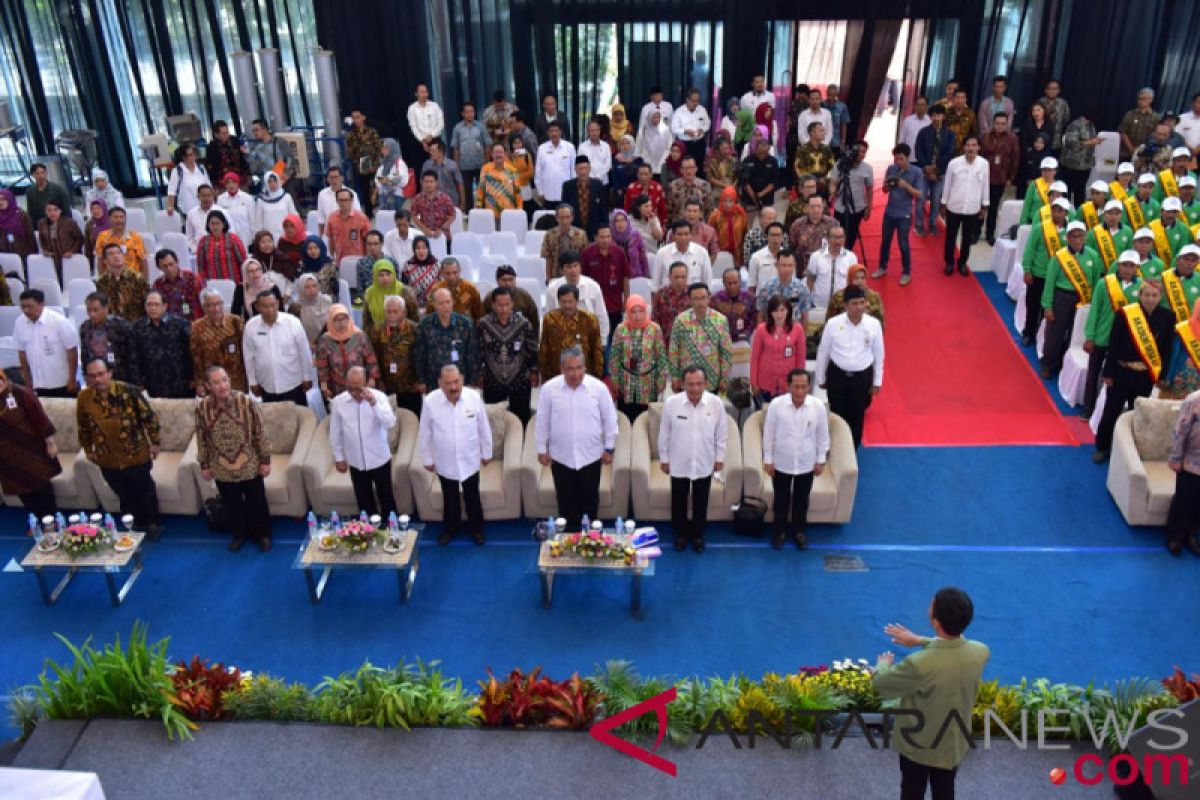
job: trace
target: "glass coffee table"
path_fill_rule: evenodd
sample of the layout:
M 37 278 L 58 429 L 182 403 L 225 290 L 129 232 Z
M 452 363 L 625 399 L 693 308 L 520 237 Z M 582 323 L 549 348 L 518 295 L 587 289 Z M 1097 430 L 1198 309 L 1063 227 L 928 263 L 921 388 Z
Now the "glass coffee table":
M 303 570 L 311 602 L 316 604 L 321 602 L 330 576 L 334 570 L 351 571 L 396 571 L 399 585 L 399 602 L 406 603 L 411 595 L 419 567 L 419 539 L 423 524 L 417 523 L 400 532 L 401 547 L 393 553 L 377 543 L 364 552 L 352 553 L 340 547 L 330 550 L 323 550 L 312 537 L 306 536 L 302 542 L 293 565 L 293 569 Z
M 100 573 L 104 575 L 111 603 L 115 607 L 120 606 L 142 571 L 142 545 L 145 539 L 144 532 L 128 532 L 128 536 L 134 540 L 134 544 L 128 550 L 116 550 L 111 547 L 103 547 L 94 552 L 73 557 L 60 547 L 46 552 L 36 543 L 21 562 L 20 567 L 33 570 L 46 605 L 53 605 L 77 573 Z M 47 572 L 66 572 L 53 589 L 47 579 Z M 116 577 L 125 574 L 125 581 L 118 586 Z
M 555 557 L 551 555 L 551 541 L 542 541 L 539 546 L 536 567 L 540 577 L 542 604 L 548 610 L 552 604 L 555 580 L 558 575 L 585 575 L 630 578 L 630 613 L 636 617 L 642 616 L 642 578 L 654 577 L 655 571 L 655 560 L 635 555 L 633 564 L 626 564 L 623 560 L 605 559 L 590 559 L 564 554 Z

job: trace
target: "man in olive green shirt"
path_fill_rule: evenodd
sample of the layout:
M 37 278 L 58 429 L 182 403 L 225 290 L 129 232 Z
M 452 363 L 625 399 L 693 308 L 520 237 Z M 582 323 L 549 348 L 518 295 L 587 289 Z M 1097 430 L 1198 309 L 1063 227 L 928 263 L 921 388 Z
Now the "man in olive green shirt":
M 1026 289 L 1026 319 L 1022 335 L 1022 345 L 1027 347 L 1033 344 L 1043 315 L 1041 302 L 1049 261 L 1053 258 L 1052 243 L 1047 241 L 1046 229 L 1039 219 L 1032 225 L 1021 261 Z M 1071 210 L 1070 202 L 1063 198 L 1059 198 L 1051 203 L 1051 219 L 1058 247 L 1062 244 L 1067 218 Z
M 900 708 L 918 710 L 923 716 L 923 724 L 918 731 L 915 719 L 903 716 L 891 741 L 900 756 L 901 800 L 924 800 L 927 786 L 931 788 L 933 800 L 953 797 L 957 768 L 970 748 L 966 732 L 970 730 L 972 713 L 984 667 L 991 655 L 987 645 L 961 637 L 973 618 L 973 603 L 962 589 L 947 586 L 934 595 L 929 612 L 935 638 L 920 636 L 895 623 L 885 626 L 884 631 L 897 645 L 922 648 L 896 665 L 892 652 L 880 654 L 872 683 L 882 699 L 901 698 Z M 951 719 L 956 714 L 960 723 Z
M 1113 323 L 1120 310 L 1114 306 L 1113 297 L 1107 284 L 1110 276 L 1104 276 L 1097 284 L 1085 328 L 1085 341 L 1082 348 L 1089 354 L 1089 360 L 1082 414 L 1086 418 L 1090 418 L 1094 410 L 1103 364 L 1106 357 Z M 1137 302 L 1138 292 L 1143 281 L 1138 272 L 1140 261 L 1138 254 L 1132 250 L 1124 250 L 1118 258 L 1114 277 L 1122 293 L 1117 301 L 1122 306 Z
M 1075 221 L 1066 226 L 1066 244 L 1048 263 L 1042 298 L 1043 315 L 1046 321 L 1041 372 L 1043 378 L 1050 378 L 1061 369 L 1063 358 L 1068 347 L 1077 308 L 1091 301 L 1091 291 L 1105 271 L 1099 255 L 1085 247 L 1086 227 L 1083 222 Z M 1063 266 L 1063 261 L 1073 258 L 1082 271 L 1081 279 L 1086 285 L 1078 288 Z

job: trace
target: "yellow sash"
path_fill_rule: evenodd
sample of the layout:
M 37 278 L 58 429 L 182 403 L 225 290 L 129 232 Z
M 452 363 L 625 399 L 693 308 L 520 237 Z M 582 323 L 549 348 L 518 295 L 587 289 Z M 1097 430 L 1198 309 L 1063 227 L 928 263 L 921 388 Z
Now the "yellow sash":
M 1197 370 L 1200 370 L 1200 338 L 1196 337 L 1192 331 L 1189 322 L 1185 321 L 1176 324 L 1176 330 L 1183 344 L 1185 350 L 1192 360 Z
M 1166 234 L 1165 227 L 1160 220 L 1151 220 L 1149 227 L 1154 236 L 1155 247 L 1157 254 L 1164 264 L 1170 264 L 1174 262 L 1174 257 L 1171 246 Z
M 1043 205 L 1039 210 L 1039 220 L 1044 222 L 1050 220 L 1051 216 L 1051 205 Z
M 1162 281 L 1169 305 L 1175 314 L 1177 322 L 1186 322 L 1190 316 L 1190 310 L 1188 306 L 1187 295 L 1181 280 L 1177 274 L 1176 269 L 1166 269 L 1162 274 Z
M 1123 309 L 1128 327 L 1135 345 L 1142 359 L 1146 364 L 1151 374 L 1152 381 L 1157 383 L 1162 369 L 1162 357 L 1150 329 L 1148 321 L 1139 303 L 1127 304 Z
M 1112 268 L 1115 263 L 1118 256 L 1116 249 L 1115 243 L 1111 234 L 1103 225 L 1096 225 L 1092 229 L 1101 256 L 1105 266 L 1106 270 Z
M 1131 225 L 1135 231 L 1145 226 L 1145 218 L 1141 207 L 1135 195 L 1127 195 L 1122 201 L 1130 220 Z
M 1055 256 L 1079 297 L 1077 307 L 1090 303 L 1091 299 L 1091 286 L 1088 282 L 1086 273 L 1074 255 L 1070 253 L 1069 248 L 1063 247 L 1056 252 Z
M 1119 181 L 1115 180 L 1109 183 L 1110 191 L 1114 199 L 1124 201 L 1128 194 L 1124 187 L 1123 187 Z
M 1173 197 L 1179 197 L 1179 191 L 1176 179 L 1172 170 L 1169 168 L 1159 173 L 1158 176 L 1161 186 L 1166 196 Z
M 1120 280 L 1117 274 L 1106 275 L 1105 284 L 1114 312 L 1120 311 L 1129 301 L 1123 289 L 1120 284 Z
M 1043 178 L 1039 177 L 1034 183 L 1036 189 L 1043 205 L 1043 206 L 1047 206 L 1050 201 L 1048 197 L 1049 184 Z
M 1197 223 L 1190 228 L 1192 234 L 1193 240 L 1200 238 L 1200 222 Z
M 1044 219 L 1042 222 L 1042 241 L 1046 243 L 1046 251 L 1052 256 L 1059 251 L 1062 246 L 1062 240 L 1058 238 L 1058 228 L 1054 227 L 1054 220 Z
M 1085 223 L 1089 230 L 1098 226 L 1100 222 L 1096 209 L 1092 201 L 1088 201 L 1080 206 L 1080 212 Z

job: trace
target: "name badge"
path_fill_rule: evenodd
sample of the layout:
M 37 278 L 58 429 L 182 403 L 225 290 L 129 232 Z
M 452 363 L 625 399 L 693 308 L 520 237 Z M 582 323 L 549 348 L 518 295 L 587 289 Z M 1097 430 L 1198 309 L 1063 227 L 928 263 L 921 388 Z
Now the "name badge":
M 785 359 L 789 359 L 793 357 L 794 347 L 790 346 L 785 346 L 784 351 L 784 355 L 783 353 Z
M 677 415 L 677 419 L 686 421 L 689 418 L 685 415 Z
M 351 241 L 356 241 L 358 237 L 358 230 L 351 230 L 349 237 Z
M 1001 161 L 1000 155 L 996 155 L 994 158 L 994 163 L 998 166 L 1000 165 Z
M 50 339 L 44 339 L 43 342 L 43 349 L 44 355 L 49 356 L 53 356 L 55 353 L 55 349 L 53 343 Z
M 111 364 L 115 364 L 115 354 L 110 350 L 106 355 L 106 359 L 107 363 Z
M 513 351 L 521 351 L 522 342 L 521 340 L 517 340 L 513 342 Z
M 458 362 L 459 358 L 458 350 L 453 348 L 450 352 L 450 362 Z
M 184 316 L 190 316 L 190 304 L 186 302 L 181 304 L 181 311 Z
M 736 329 L 740 331 L 744 329 L 745 325 L 745 320 L 740 318 L 736 320 Z
M 398 364 L 392 361 L 389 365 L 389 374 L 398 374 Z
M 6 400 L 7 408 L 11 409 L 15 409 L 17 407 L 17 403 L 16 398 L 10 395 Z
M 8 233 L 7 236 L 7 241 L 11 243 L 15 241 L 15 237 L 13 233 Z

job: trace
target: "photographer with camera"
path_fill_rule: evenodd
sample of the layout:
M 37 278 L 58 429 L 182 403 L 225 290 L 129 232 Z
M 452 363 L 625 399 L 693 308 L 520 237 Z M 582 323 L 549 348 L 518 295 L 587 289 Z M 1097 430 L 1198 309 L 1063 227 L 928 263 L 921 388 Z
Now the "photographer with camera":
M 911 283 L 911 257 L 909 241 L 912 223 L 914 201 L 918 202 L 922 200 L 925 185 L 922 170 L 909 162 L 910 150 L 908 144 L 900 143 L 892 150 L 894 162 L 885 172 L 884 191 L 887 195 L 882 226 L 882 240 L 879 259 L 879 267 L 870 277 L 877 279 L 886 276 L 890 249 L 893 236 L 897 237 L 902 263 L 901 287 Z
M 831 174 L 831 182 L 833 186 L 831 201 L 835 212 L 835 217 L 846 231 L 846 248 L 852 251 L 858 239 L 860 223 L 870 217 L 873 189 L 873 169 L 864 161 L 868 146 L 865 141 L 858 141 L 840 158 Z

